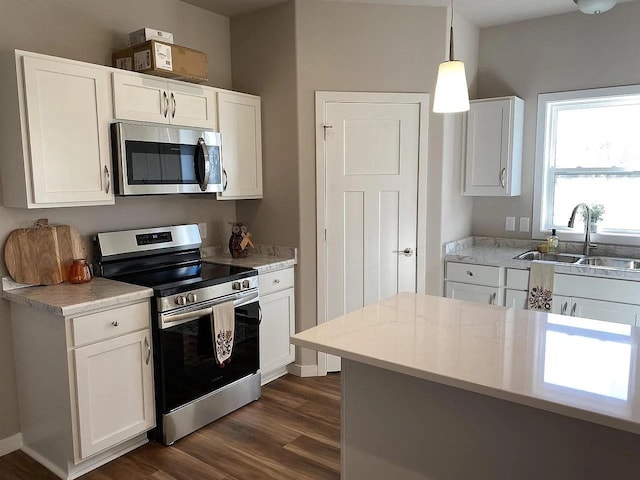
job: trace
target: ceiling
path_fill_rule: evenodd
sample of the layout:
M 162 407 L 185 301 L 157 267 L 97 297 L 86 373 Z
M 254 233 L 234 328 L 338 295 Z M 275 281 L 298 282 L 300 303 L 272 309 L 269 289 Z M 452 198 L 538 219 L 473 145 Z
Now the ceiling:
M 459 14 L 480 27 L 486 27 L 570 12 L 577 12 L 578 10 L 573 0 L 455 0 L 455 9 Z M 183 1 L 226 16 L 232 17 L 264 8 L 287 1 L 288 0 L 183 0 Z M 449 6 L 449 0 L 316 0 L 351 3 L 404 5 L 417 6 Z M 634 0 L 618 0 L 618 3 L 628 2 Z

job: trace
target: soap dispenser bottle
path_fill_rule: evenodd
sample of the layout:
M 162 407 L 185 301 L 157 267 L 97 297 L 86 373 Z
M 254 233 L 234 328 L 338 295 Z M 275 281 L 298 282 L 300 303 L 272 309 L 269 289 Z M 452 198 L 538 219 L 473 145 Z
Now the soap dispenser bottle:
M 558 252 L 559 244 L 559 239 L 557 235 L 556 234 L 556 229 L 552 229 L 552 233 L 551 234 L 547 239 L 548 252 L 553 253 L 554 253 Z

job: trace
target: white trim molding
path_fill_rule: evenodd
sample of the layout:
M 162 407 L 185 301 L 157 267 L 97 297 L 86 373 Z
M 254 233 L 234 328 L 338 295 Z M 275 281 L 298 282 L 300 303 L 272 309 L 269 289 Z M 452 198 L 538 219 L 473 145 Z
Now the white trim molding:
M 287 372 L 293 375 L 300 377 L 313 377 L 318 376 L 318 365 L 301 365 L 296 363 L 292 363 L 287 366 Z
M 23 445 L 22 433 L 18 433 L 8 437 L 0 440 L 0 457 L 21 449 Z

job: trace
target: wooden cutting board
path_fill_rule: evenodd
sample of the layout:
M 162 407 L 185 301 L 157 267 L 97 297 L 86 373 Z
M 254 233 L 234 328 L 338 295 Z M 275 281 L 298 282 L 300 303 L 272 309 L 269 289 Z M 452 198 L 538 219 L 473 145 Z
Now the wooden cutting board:
M 66 225 L 49 226 L 46 220 L 39 220 L 34 228 L 12 230 L 7 240 L 4 251 L 4 258 L 7 269 L 10 275 L 16 282 L 34 285 L 51 285 L 61 283 L 67 280 L 70 266 L 73 260 L 86 258 L 86 248 L 80 235 L 73 227 Z

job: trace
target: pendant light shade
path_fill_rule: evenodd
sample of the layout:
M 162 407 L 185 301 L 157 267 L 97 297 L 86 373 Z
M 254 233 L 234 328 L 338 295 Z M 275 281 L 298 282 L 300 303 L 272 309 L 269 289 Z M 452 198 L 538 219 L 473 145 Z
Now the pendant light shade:
M 437 113 L 451 113 L 468 111 L 470 107 L 464 63 L 460 61 L 451 60 L 440 64 L 439 67 L 435 93 L 433 111 Z
M 439 67 L 435 91 L 433 111 L 437 113 L 452 113 L 468 111 L 470 107 L 469 101 L 468 90 L 464 65 L 462 61 L 454 60 L 453 5 L 453 0 L 451 3 L 452 8 L 451 15 L 450 38 L 449 60 L 440 64 Z
M 616 0 L 574 0 L 580 11 L 587 14 L 596 14 L 603 13 L 613 8 L 617 4 Z

